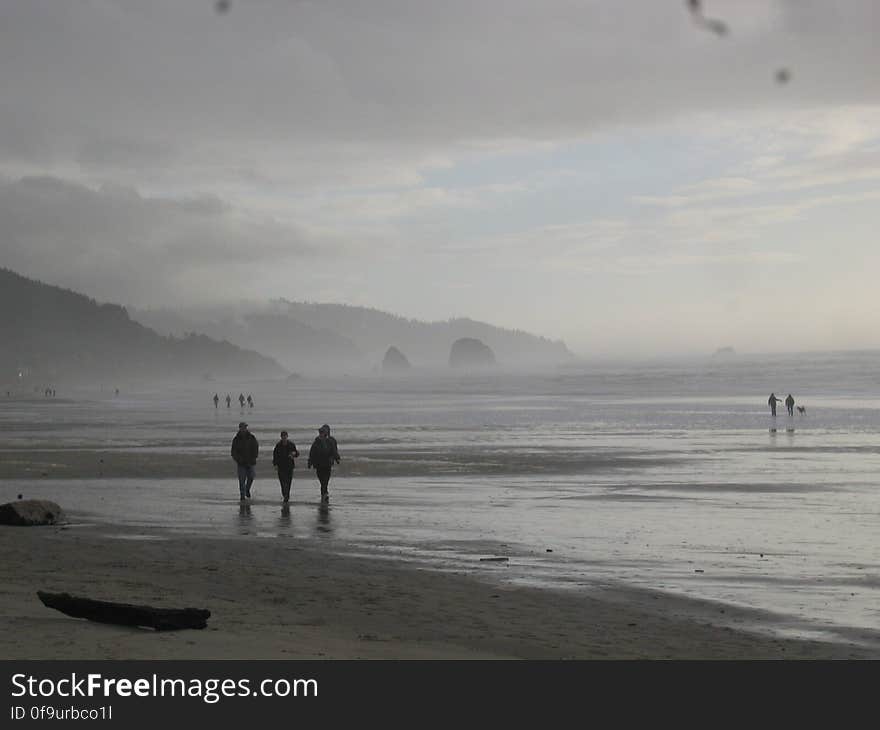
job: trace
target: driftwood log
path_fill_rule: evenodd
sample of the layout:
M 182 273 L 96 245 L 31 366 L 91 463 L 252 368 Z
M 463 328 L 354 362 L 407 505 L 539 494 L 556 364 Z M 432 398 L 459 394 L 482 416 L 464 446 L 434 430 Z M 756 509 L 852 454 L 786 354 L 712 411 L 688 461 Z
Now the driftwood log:
M 40 590 L 36 593 L 44 605 L 70 616 L 98 622 L 132 626 L 150 627 L 160 631 L 187 629 L 204 629 L 211 614 L 210 610 L 193 608 L 173 609 L 95 600 L 86 598 L 72 596 L 67 593 L 49 593 Z

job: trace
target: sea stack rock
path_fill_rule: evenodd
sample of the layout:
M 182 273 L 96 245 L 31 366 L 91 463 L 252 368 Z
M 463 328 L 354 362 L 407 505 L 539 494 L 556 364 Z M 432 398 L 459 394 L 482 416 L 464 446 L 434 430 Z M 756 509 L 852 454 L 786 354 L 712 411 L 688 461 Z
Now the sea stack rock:
M 391 346 L 387 350 L 383 359 L 382 366 L 383 372 L 399 372 L 411 369 L 411 364 L 403 353 L 395 347 Z
M 449 362 L 450 367 L 457 368 L 479 368 L 492 366 L 496 362 L 494 353 L 486 344 L 476 338 L 460 338 L 453 343 L 450 351 Z
M 729 346 L 719 348 L 713 353 L 712 357 L 716 359 L 725 359 L 734 357 L 736 354 L 735 348 Z
M 0 525 L 25 526 L 33 526 L 54 525 L 60 523 L 63 519 L 63 512 L 59 505 L 53 502 L 45 500 L 20 500 L 0 505 Z

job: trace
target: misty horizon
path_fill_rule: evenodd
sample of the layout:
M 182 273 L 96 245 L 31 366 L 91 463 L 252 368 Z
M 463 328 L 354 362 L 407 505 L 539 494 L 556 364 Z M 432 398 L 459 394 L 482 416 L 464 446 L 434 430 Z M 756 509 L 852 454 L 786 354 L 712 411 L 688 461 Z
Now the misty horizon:
M 564 340 L 551 338 L 541 333 L 514 328 L 506 328 L 493 322 L 477 320 L 466 316 L 432 320 L 425 320 L 372 307 L 363 307 L 342 302 L 325 302 L 279 298 L 271 300 L 244 299 L 236 301 L 226 300 L 186 307 L 160 306 L 149 308 L 140 308 L 114 301 L 103 300 L 85 292 L 27 277 L 36 284 L 44 284 L 83 296 L 99 305 L 118 306 L 125 310 L 132 321 L 141 323 L 163 336 L 182 337 L 192 334 L 213 335 L 203 324 L 219 325 L 225 321 L 243 322 L 249 315 L 276 312 L 287 305 L 302 305 L 308 307 L 338 307 L 385 315 L 413 325 L 444 325 L 459 321 L 482 325 L 531 336 L 566 347 L 574 358 L 566 366 L 575 367 L 579 364 L 657 364 L 703 360 L 723 363 L 754 358 L 827 355 L 856 355 L 862 353 L 880 353 L 880 347 L 747 350 L 728 345 L 720 345 L 710 351 L 679 351 L 644 353 L 636 352 L 583 352 L 572 349 Z M 178 318 L 178 326 L 159 326 L 153 320 L 153 316 Z M 187 322 L 187 326 L 180 326 L 180 322 Z M 7 268 L 13 274 L 22 275 Z M 259 351 L 260 347 L 250 348 Z

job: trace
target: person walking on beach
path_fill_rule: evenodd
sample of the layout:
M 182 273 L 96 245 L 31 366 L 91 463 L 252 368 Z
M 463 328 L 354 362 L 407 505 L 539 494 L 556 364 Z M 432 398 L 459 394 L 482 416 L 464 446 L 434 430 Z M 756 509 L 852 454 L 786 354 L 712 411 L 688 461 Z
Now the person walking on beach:
M 216 392 L 213 397 L 213 401 L 216 409 L 218 408 L 219 400 L 219 396 Z
M 226 400 L 226 404 L 227 408 L 230 408 L 231 404 L 231 398 L 230 394 L 227 393 Z
M 247 399 L 248 406 L 249 408 L 253 408 L 254 406 L 254 402 L 251 394 L 248 394 Z
M 776 415 L 776 402 L 783 402 L 782 399 L 777 398 L 774 393 L 771 393 L 768 402 L 771 412 L 771 414 L 774 418 Z
M 240 404 L 240 408 L 243 409 L 244 407 L 245 399 L 243 393 L 240 393 L 239 397 L 238 399 Z
M 288 503 L 292 484 L 294 465 L 294 459 L 300 455 L 294 443 L 288 440 L 288 431 L 281 431 L 280 436 L 280 440 L 276 445 L 273 452 L 273 466 L 276 467 L 281 488 L 283 502 Z
M 784 401 L 787 409 L 788 415 L 793 417 L 795 401 L 792 395 L 789 393 Z
M 237 433 L 232 442 L 231 453 L 232 457 L 236 463 L 240 489 L 240 500 L 251 499 L 251 487 L 255 478 L 255 466 L 259 450 L 258 443 L 254 435 L 248 431 L 248 426 L 247 422 L 241 422 Z
M 318 431 L 318 435 L 310 448 L 308 460 L 308 468 L 315 468 L 321 487 L 321 502 L 329 501 L 328 487 L 333 463 L 340 464 L 340 458 L 336 439 L 330 435 L 330 426 L 324 423 Z

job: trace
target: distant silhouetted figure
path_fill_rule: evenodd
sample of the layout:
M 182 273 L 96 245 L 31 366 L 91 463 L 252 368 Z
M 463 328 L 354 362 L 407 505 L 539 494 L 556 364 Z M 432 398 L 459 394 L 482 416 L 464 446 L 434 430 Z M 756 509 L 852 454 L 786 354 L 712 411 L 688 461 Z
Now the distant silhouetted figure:
M 280 440 L 276 445 L 273 452 L 273 464 L 277 470 L 282 494 L 283 502 L 288 503 L 292 484 L 294 465 L 294 459 L 300 455 L 294 443 L 288 440 L 288 435 L 287 431 L 281 431 L 280 436 Z
M 251 394 L 248 394 L 247 399 L 248 406 L 249 408 L 253 408 L 254 406 L 254 402 L 252 397 Z
M 789 393 L 784 401 L 786 406 L 787 410 L 789 416 L 793 416 L 795 401 L 792 395 Z
M 119 395 L 119 390 L 117 387 L 115 390 L 115 396 L 118 397 Z
M 227 408 L 230 408 L 231 406 L 231 398 L 230 394 L 227 394 L 226 399 L 226 404 Z
M 217 409 L 219 404 L 219 396 L 216 392 L 213 397 L 213 401 L 215 406 L 215 409 Z
M 251 499 L 251 487 L 255 478 L 255 466 L 259 450 L 258 443 L 253 434 L 248 431 L 248 426 L 247 422 L 240 422 L 239 430 L 232 442 L 231 454 L 237 465 L 237 470 L 240 488 L 240 500 Z
M 243 410 L 245 401 L 244 395 L 241 392 L 238 399 L 239 400 L 240 406 Z
M 771 393 L 768 402 L 771 412 L 771 414 L 774 418 L 776 415 L 776 402 L 783 402 L 782 399 L 777 398 L 774 393 Z
M 315 468 L 321 487 L 321 502 L 329 501 L 328 487 L 333 463 L 341 463 L 336 439 L 330 436 L 330 425 L 324 424 L 318 431 L 318 436 L 314 441 L 310 449 L 308 460 L 308 468 Z

